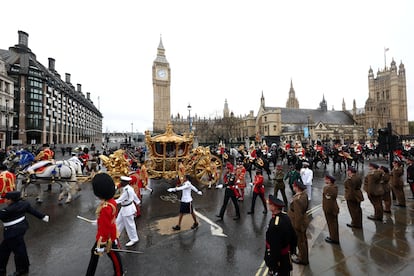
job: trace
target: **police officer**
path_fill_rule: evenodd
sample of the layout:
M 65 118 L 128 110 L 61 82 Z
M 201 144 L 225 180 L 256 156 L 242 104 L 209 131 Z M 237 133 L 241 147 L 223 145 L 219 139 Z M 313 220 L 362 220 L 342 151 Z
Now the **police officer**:
M 269 194 L 268 205 L 272 215 L 266 233 L 266 247 L 264 259 L 269 269 L 268 275 L 282 275 L 280 276 L 290 275 L 290 271 L 293 269 L 290 261 L 290 252 L 296 248 L 297 240 L 296 235 L 291 223 L 290 219 L 282 210 L 285 206 L 284 202 Z
M 25 213 L 29 213 L 38 218 L 46 222 L 50 221 L 48 216 L 34 209 L 28 201 L 21 200 L 21 193 L 18 191 L 7 192 L 5 196 L 5 201 L 8 206 L 0 211 L 0 218 L 3 222 L 4 228 L 4 238 L 0 246 L 0 276 L 6 275 L 6 269 L 9 258 L 11 252 L 13 252 L 15 261 L 16 271 L 13 275 L 28 275 L 29 269 L 29 261 L 26 246 L 24 240 L 24 235 L 28 228 L 28 223 L 25 217 Z

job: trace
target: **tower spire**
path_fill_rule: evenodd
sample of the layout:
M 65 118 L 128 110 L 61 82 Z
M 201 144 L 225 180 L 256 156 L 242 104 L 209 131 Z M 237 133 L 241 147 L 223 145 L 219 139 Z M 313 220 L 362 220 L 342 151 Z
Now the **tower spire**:
M 286 108 L 293 108 L 298 109 L 299 107 L 299 103 L 295 95 L 295 91 L 293 87 L 293 82 L 291 77 L 291 79 L 290 88 L 287 102 L 286 103 Z

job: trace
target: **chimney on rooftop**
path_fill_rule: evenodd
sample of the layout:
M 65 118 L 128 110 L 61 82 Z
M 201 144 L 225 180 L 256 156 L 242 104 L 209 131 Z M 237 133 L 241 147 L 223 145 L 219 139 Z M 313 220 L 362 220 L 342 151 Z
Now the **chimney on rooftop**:
M 71 83 L 70 77 L 71 79 L 71 74 L 69 73 L 65 73 L 65 79 L 66 83 Z
M 82 85 L 81 84 L 77 84 L 77 91 L 80 92 L 81 92 L 81 89 Z
M 90 100 L 90 92 L 87 92 L 86 95 L 88 100 Z
M 50 71 L 55 71 L 55 59 L 53 58 L 48 58 L 48 67 Z
M 28 48 L 28 35 L 29 37 L 28 33 L 19 30 L 18 33 L 18 44 L 24 46 Z

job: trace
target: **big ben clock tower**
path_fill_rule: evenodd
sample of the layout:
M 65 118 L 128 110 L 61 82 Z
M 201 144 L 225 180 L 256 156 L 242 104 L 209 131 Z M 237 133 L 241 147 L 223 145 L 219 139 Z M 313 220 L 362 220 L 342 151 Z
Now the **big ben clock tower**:
M 164 47 L 162 43 L 162 39 L 160 37 L 160 42 L 157 51 L 157 56 L 153 63 L 152 69 L 153 89 L 153 98 L 154 104 L 153 111 L 154 113 L 153 130 L 154 133 L 163 133 L 165 130 L 167 125 L 170 120 L 171 113 L 170 110 L 170 81 L 171 79 L 169 63 L 168 62 L 165 55 L 165 51 Z

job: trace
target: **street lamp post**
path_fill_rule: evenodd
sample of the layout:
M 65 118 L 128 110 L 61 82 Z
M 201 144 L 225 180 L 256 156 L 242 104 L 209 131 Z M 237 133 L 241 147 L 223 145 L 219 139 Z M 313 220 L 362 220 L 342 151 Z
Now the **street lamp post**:
M 192 132 L 192 128 L 191 115 L 191 108 L 192 108 L 190 104 L 190 102 L 187 107 L 187 108 L 189 112 L 189 119 L 188 117 L 189 123 L 189 130 L 190 134 Z
M 6 135 L 5 139 L 6 137 L 5 146 L 6 150 L 10 143 L 9 142 L 9 118 L 8 105 L 9 101 L 10 100 L 6 99 L 6 119 L 5 117 L 6 125 Z
M 310 146 L 311 141 L 311 137 L 310 126 L 310 115 L 308 115 L 307 118 L 308 136 L 308 143 Z

